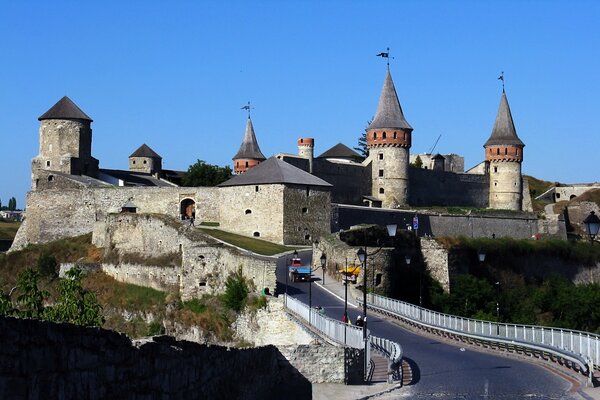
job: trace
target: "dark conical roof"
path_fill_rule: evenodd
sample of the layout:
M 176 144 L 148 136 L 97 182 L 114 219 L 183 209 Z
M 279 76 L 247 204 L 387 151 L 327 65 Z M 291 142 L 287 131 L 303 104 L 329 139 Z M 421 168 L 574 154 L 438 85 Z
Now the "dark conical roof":
M 352 160 L 356 159 L 360 159 L 362 158 L 359 154 L 342 143 L 339 143 L 334 146 L 316 158 L 335 158 L 352 159 Z
M 57 119 L 73 119 L 86 120 L 92 122 L 92 119 L 87 115 L 70 99 L 66 96 L 65 96 L 60 100 L 46 112 L 39 117 L 38 120 Z
M 232 159 L 234 160 L 239 159 L 252 159 L 261 161 L 266 159 L 262 153 L 258 145 L 255 134 L 252 122 L 249 116 L 247 122 L 247 123 L 243 140 L 241 145 L 238 151 Z
M 233 177 L 225 182 L 217 185 L 221 187 L 250 185 L 265 184 L 292 184 L 314 186 L 324 186 L 329 187 L 333 185 L 286 162 L 275 157 L 270 157 L 269 159 L 248 170 L 244 173 Z
M 492 133 L 490 137 L 483 146 L 507 145 L 524 146 L 524 144 L 517 135 L 512 116 L 505 92 L 503 91 L 498 111 Z
M 162 157 L 144 143 L 143 145 L 142 145 L 129 156 L 130 158 L 133 157 L 141 157 L 154 158 L 158 158 L 162 159 Z
M 367 129 L 379 129 L 386 128 L 407 129 L 412 130 L 413 128 L 409 125 L 404 116 L 395 88 L 391 75 L 388 69 L 385 79 L 382 91 L 379 100 L 378 106 L 375 117 Z

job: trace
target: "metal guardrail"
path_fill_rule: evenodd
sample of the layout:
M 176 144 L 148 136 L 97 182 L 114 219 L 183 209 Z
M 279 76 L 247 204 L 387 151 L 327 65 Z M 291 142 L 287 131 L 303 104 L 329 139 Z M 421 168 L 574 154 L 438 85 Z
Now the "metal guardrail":
M 388 358 L 388 382 L 391 383 L 394 379 L 402 381 L 402 375 L 401 362 L 403 354 L 401 345 L 388 339 L 378 337 L 371 335 L 369 338 L 371 346 L 383 354 Z
M 305 321 L 311 326 L 332 340 L 339 344 L 348 346 L 353 348 L 364 349 L 364 344 L 362 328 L 346 324 L 328 317 L 320 314 L 315 310 L 310 310 L 307 305 L 292 297 L 287 296 L 285 303 L 287 308 Z
M 377 295 L 369 294 L 367 301 L 369 307 L 390 313 L 419 325 L 490 342 L 497 342 L 509 345 L 518 345 L 538 351 L 554 354 L 578 365 L 590 377 L 592 368 L 598 369 L 600 364 L 600 335 L 557 328 L 537 326 L 500 323 L 466 318 L 436 312 L 397 300 Z M 357 299 L 358 303 L 362 303 L 361 299 Z

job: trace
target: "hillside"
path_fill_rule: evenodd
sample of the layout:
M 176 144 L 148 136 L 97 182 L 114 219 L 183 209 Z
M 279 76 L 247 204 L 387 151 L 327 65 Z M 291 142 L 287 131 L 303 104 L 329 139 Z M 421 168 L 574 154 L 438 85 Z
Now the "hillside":
M 0 220 L 0 240 L 4 239 L 8 240 L 12 240 L 15 236 L 18 229 L 21 224 L 21 222 L 10 221 L 6 221 Z
M 528 180 L 533 209 L 534 212 L 538 213 L 543 211 L 546 204 L 549 204 L 539 200 L 534 199 L 549 189 L 553 186 L 557 185 L 560 183 L 541 180 L 531 176 L 525 175 L 523 177 Z

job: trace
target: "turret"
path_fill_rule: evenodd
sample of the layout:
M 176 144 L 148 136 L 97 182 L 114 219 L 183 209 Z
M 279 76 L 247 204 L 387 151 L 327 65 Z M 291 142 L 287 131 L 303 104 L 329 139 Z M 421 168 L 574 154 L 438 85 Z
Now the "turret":
M 405 119 L 389 69 L 388 69 L 379 101 L 377 111 L 373 120 L 366 130 L 367 146 L 372 163 L 372 196 L 379 198 L 382 202 L 382 207 L 389 208 L 407 205 L 408 199 L 408 182 L 409 150 L 411 146 L 411 137 L 413 129 Z
M 307 158 L 309 162 L 309 173 L 313 173 L 314 146 L 314 138 L 298 138 L 298 153 L 299 157 Z
M 129 156 L 129 170 L 133 172 L 140 172 L 157 175 L 162 171 L 162 157 L 145 144 L 143 144 Z
M 245 172 L 249 169 L 257 165 L 266 159 L 260 150 L 256 138 L 251 118 L 248 115 L 248 118 L 244 136 L 242 143 L 237 153 L 233 158 L 234 164 L 234 174 L 241 174 Z
M 91 125 L 92 119 L 87 115 L 74 103 L 66 96 L 65 96 L 45 113 L 38 118 L 40 122 L 40 130 L 39 153 L 32 161 L 32 186 L 34 190 L 37 186 L 38 178 L 38 171 L 54 171 L 74 175 L 85 175 L 96 177 L 98 173 L 98 160 L 91 156 L 92 132 Z
M 485 158 L 488 165 L 490 185 L 489 198 L 489 208 L 497 209 L 522 210 L 522 185 L 521 163 L 523 159 L 523 152 L 524 144 L 517 135 L 506 95 L 503 90 L 497 115 L 491 136 L 484 145 L 485 151 Z

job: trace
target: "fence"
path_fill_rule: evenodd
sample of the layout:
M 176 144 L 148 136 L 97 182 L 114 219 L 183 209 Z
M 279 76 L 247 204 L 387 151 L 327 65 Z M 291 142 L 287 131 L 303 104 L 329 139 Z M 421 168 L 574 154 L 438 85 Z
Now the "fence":
M 322 315 L 315 311 L 310 309 L 307 305 L 292 297 L 286 296 L 286 307 L 297 315 L 318 331 L 337 343 L 359 349 L 364 349 L 364 344 L 362 328 L 349 325 Z
M 370 307 L 394 314 L 402 318 L 426 327 L 432 327 L 485 340 L 517 344 L 537 350 L 555 354 L 579 365 L 585 371 L 590 372 L 592 367 L 598 369 L 600 365 L 600 335 L 577 331 L 548 327 L 500 323 L 466 318 L 441 313 L 422 308 L 411 304 L 377 295 L 369 294 L 367 302 Z

